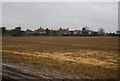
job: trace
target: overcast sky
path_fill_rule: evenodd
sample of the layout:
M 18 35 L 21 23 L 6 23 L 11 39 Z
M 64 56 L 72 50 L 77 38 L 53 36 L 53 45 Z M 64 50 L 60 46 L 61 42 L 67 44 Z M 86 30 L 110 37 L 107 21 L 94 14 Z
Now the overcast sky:
M 64 28 L 68 28 L 72 30 L 80 29 L 81 31 L 82 27 L 87 26 L 91 29 L 93 30 L 97 30 L 100 28 L 105 28 L 103 29 L 107 32 L 116 32 L 117 29 L 118 31 L 118 3 L 112 2 L 103 2 L 99 3 L 91 2 L 84 2 L 86 3 L 80 2 L 3 2 L 2 5 L 2 26 L 4 26 L 8 28 L 8 29 L 12 29 L 16 26 L 21 26 L 23 30 L 27 29 L 31 29 L 33 30 L 38 28 L 39 27 L 54 29 Z

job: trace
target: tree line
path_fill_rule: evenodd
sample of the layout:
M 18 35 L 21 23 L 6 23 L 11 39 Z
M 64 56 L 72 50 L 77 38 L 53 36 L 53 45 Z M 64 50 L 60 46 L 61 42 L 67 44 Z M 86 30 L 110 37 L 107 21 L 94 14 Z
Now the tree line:
M 104 29 L 103 28 L 99 28 L 98 31 L 94 31 L 89 29 L 89 27 L 83 27 L 82 30 L 69 30 L 69 28 L 64 29 L 60 28 L 58 30 L 54 30 L 47 28 L 45 29 L 41 27 L 33 31 L 29 29 L 28 29 L 24 31 L 23 31 L 21 27 L 16 27 L 13 29 L 8 30 L 6 27 L 0 27 L 0 31 L 2 32 L 2 36 L 120 36 L 120 34 L 118 33 L 106 33 Z

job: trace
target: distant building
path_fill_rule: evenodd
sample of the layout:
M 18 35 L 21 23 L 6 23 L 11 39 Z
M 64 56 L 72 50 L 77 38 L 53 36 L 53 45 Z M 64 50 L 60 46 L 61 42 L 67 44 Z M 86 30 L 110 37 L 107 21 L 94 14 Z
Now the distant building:
M 70 36 L 74 35 L 74 31 L 69 31 L 69 35 L 72 35 Z
M 82 33 L 82 31 L 80 30 L 74 30 L 73 33 L 73 35 L 81 35 Z
M 91 35 L 95 36 L 99 34 L 97 31 L 91 31 L 90 35 Z
M 116 31 L 116 34 L 120 34 L 120 31 Z
M 35 33 L 44 34 L 46 34 L 46 30 L 40 27 L 40 29 L 39 27 L 36 31 L 35 29 Z
M 24 32 L 30 34 L 34 34 L 34 31 L 28 29 Z
M 106 36 L 110 33 L 105 32 L 107 33 L 104 33 L 105 37 Z
M 83 27 L 82 30 L 82 35 L 89 35 L 90 33 L 90 31 L 88 27 Z
M 58 34 L 67 35 L 69 34 L 69 28 L 65 29 L 60 28 L 58 31 L 60 33 Z

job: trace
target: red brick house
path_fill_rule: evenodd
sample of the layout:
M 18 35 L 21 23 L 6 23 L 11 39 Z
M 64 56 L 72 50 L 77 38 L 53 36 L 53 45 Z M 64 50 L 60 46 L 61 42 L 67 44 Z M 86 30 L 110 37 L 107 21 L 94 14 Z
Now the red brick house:
M 35 29 L 35 33 L 44 34 L 46 34 L 46 30 L 40 27 L 40 29 L 39 27 L 36 31 Z

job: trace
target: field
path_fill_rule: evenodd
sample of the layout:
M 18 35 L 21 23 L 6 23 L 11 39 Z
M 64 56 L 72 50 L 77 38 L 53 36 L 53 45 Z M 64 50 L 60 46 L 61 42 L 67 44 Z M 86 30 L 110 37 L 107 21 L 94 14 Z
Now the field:
M 118 78 L 118 37 L 99 37 L 95 36 L 97 37 L 3 37 L 2 41 L 2 45 L 3 49 L 1 50 L 3 54 L 3 60 L 10 60 L 16 62 L 22 62 L 26 64 L 30 64 L 39 68 L 42 67 L 46 67 L 49 69 L 53 68 L 58 70 L 72 73 L 77 75 L 82 78 L 86 78 L 88 77 L 100 79 L 114 79 Z

